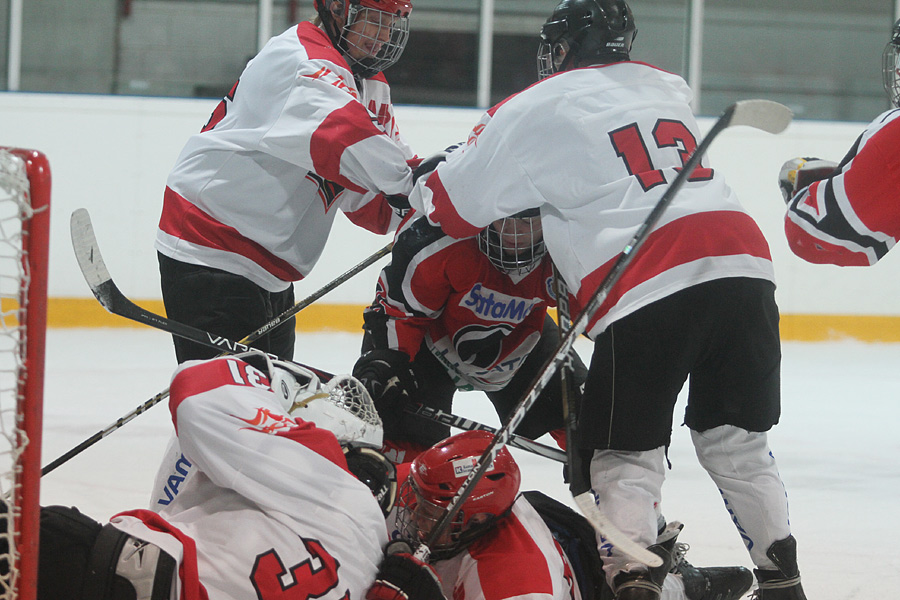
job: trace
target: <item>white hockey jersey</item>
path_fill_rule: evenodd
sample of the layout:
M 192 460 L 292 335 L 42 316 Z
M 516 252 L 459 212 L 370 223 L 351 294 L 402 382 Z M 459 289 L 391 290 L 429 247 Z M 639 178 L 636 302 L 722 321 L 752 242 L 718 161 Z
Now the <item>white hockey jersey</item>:
M 692 94 L 682 78 L 636 61 L 564 71 L 541 81 L 490 109 L 472 131 L 467 144 L 454 152 L 425 180 L 419 180 L 410 197 L 411 205 L 453 237 L 468 237 L 495 220 L 527 208 L 540 207 L 545 241 L 550 254 L 569 287 L 572 315 L 578 314 L 683 165 L 701 136 L 689 105 Z M 611 322 L 675 292 L 703 282 L 726 277 L 747 277 L 775 280 L 766 239 L 717 170 L 709 168 L 704 160 L 675 198 L 627 270 L 589 323 L 588 332 L 595 336 Z
M 784 223 L 786 236 L 793 253 L 809 262 L 844 266 L 869 266 L 880 260 L 900 239 L 900 204 L 897 199 L 900 188 L 900 109 L 892 109 L 878 116 L 864 131 L 842 161 L 834 174 L 801 190 L 789 201 Z
M 271 39 L 248 65 L 201 132 L 189 138 L 168 178 L 156 242 L 157 251 L 179 261 L 217 268 L 245 277 L 271 292 L 281 291 L 308 274 L 321 255 L 338 207 L 356 224 L 381 234 L 398 224 L 382 194 L 407 194 L 412 186 L 411 151 L 398 132 L 387 83 L 382 74 L 356 82 L 343 57 L 335 50 L 325 32 L 306 21 Z
M 374 580 L 387 536 L 383 514 L 368 487 L 349 474 L 340 445 L 332 433 L 286 415 L 263 374 L 238 359 L 231 357 L 202 362 L 189 362 L 178 367 L 170 388 L 170 407 L 183 454 L 195 469 L 178 494 L 158 513 L 146 510 L 128 511 L 112 518 L 110 523 L 133 536 L 159 545 L 180 563 L 170 599 L 174 600 L 282 600 L 289 588 L 300 597 L 330 600 L 361 600 Z

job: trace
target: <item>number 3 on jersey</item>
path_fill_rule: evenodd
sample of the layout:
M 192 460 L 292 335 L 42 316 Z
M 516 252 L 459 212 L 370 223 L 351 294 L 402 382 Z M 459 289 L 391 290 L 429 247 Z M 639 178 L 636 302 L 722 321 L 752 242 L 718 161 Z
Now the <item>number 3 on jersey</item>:
M 642 133 L 636 122 L 608 133 L 616 153 L 624 162 L 629 174 L 636 177 L 645 191 L 666 183 L 664 172 L 654 166 L 650 150 L 646 144 Z M 696 147 L 696 139 L 684 123 L 675 120 L 661 119 L 656 122 L 652 132 L 652 138 L 657 149 L 677 148 L 683 166 Z M 698 165 L 687 181 L 705 181 L 713 178 L 713 170 Z
M 338 570 L 340 565 L 316 540 L 300 538 L 309 553 L 310 558 L 290 568 L 289 574 L 277 552 L 273 549 L 258 556 L 250 576 L 259 600 L 309 600 L 321 597 L 338 585 L 339 581 Z M 342 599 L 349 598 L 349 593 L 345 593 Z

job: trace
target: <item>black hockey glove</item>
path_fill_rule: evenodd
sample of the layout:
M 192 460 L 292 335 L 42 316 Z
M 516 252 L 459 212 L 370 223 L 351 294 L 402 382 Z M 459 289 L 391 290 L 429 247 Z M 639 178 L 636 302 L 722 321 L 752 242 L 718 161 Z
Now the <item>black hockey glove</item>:
M 396 422 L 402 415 L 406 407 L 418 389 L 417 379 L 411 367 L 409 355 L 401 351 L 389 349 L 376 349 L 368 352 L 359 358 L 354 366 L 352 375 L 361 382 L 370 394 L 377 410 L 384 422 Z
M 400 218 L 404 218 L 412 209 L 409 203 L 407 195 L 398 194 L 390 195 L 384 194 L 385 199 L 388 204 Z
M 366 595 L 366 600 L 446 600 L 441 588 L 440 579 L 432 567 L 414 557 L 408 544 L 401 541 L 396 541 L 389 544 L 386 550 L 386 554 L 373 584 Z
M 419 178 L 428 176 L 431 172 L 435 170 L 440 163 L 445 161 L 448 155 L 453 151 L 463 145 L 463 143 L 459 143 L 447 147 L 442 151 L 436 153 L 424 159 L 413 171 L 413 183 L 415 184 Z

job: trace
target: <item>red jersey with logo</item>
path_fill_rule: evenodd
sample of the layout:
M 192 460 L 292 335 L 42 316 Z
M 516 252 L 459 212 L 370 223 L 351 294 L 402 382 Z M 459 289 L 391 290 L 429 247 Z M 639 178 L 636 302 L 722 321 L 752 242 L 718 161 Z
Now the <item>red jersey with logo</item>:
M 801 190 L 789 201 L 785 221 L 785 232 L 792 252 L 810 263 L 825 263 L 843 266 L 865 266 L 874 264 L 892 248 L 900 237 L 900 143 L 900 109 L 894 109 L 881 114 L 866 128 L 832 175 Z
M 347 64 L 321 29 L 306 21 L 271 39 L 248 65 L 201 132 L 189 138 L 169 176 L 156 241 L 156 250 L 173 259 L 220 269 L 243 276 L 273 293 L 306 276 L 320 257 L 338 208 L 357 224 L 380 234 L 394 226 L 393 213 L 381 194 L 408 194 L 413 179 L 407 162 L 413 155 L 399 134 L 392 107 L 389 87 L 382 74 L 356 82 Z
M 179 566 L 171 600 L 282 600 L 288 587 L 305 597 L 329 600 L 361 600 L 374 580 L 387 536 L 383 515 L 369 488 L 350 474 L 341 448 L 333 433 L 289 416 L 271 391 L 265 375 L 239 359 L 230 357 L 181 364 L 170 386 L 170 408 L 184 458 L 193 470 L 175 497 L 157 513 L 146 510 L 129 511 L 113 518 L 110 523 L 134 536 L 158 545 L 178 560 Z
M 382 272 L 378 280 L 375 303 L 366 311 L 366 324 L 376 345 L 402 351 L 414 358 L 419 351 L 430 351 L 444 364 L 459 389 L 501 390 L 514 375 L 540 338 L 547 307 L 555 304 L 551 262 L 546 259 L 527 275 L 508 275 L 496 269 L 478 247 L 477 238 L 454 239 L 426 220 L 414 215 L 401 226 L 394 243 L 391 262 Z

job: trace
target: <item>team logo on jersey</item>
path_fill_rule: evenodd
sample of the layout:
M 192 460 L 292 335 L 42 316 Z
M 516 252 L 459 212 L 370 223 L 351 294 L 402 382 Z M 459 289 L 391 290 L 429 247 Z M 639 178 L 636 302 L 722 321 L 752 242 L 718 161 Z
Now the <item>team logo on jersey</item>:
M 242 429 L 253 429 L 264 433 L 273 434 L 290 430 L 294 428 L 297 424 L 295 420 L 285 415 L 274 413 L 267 408 L 261 407 L 257 407 L 255 416 L 249 419 L 239 417 L 231 415 L 249 425 Z
M 325 208 L 326 213 L 331 208 L 344 189 L 341 185 L 328 180 L 312 172 L 308 172 L 305 178 L 317 184 L 318 188 L 317 193 Z
M 484 288 L 481 283 L 477 283 L 472 288 L 469 294 L 461 299 L 460 306 L 467 308 L 484 320 L 490 320 L 520 323 L 528 316 L 535 306 L 542 302 L 540 298 L 525 299 L 508 295 Z

